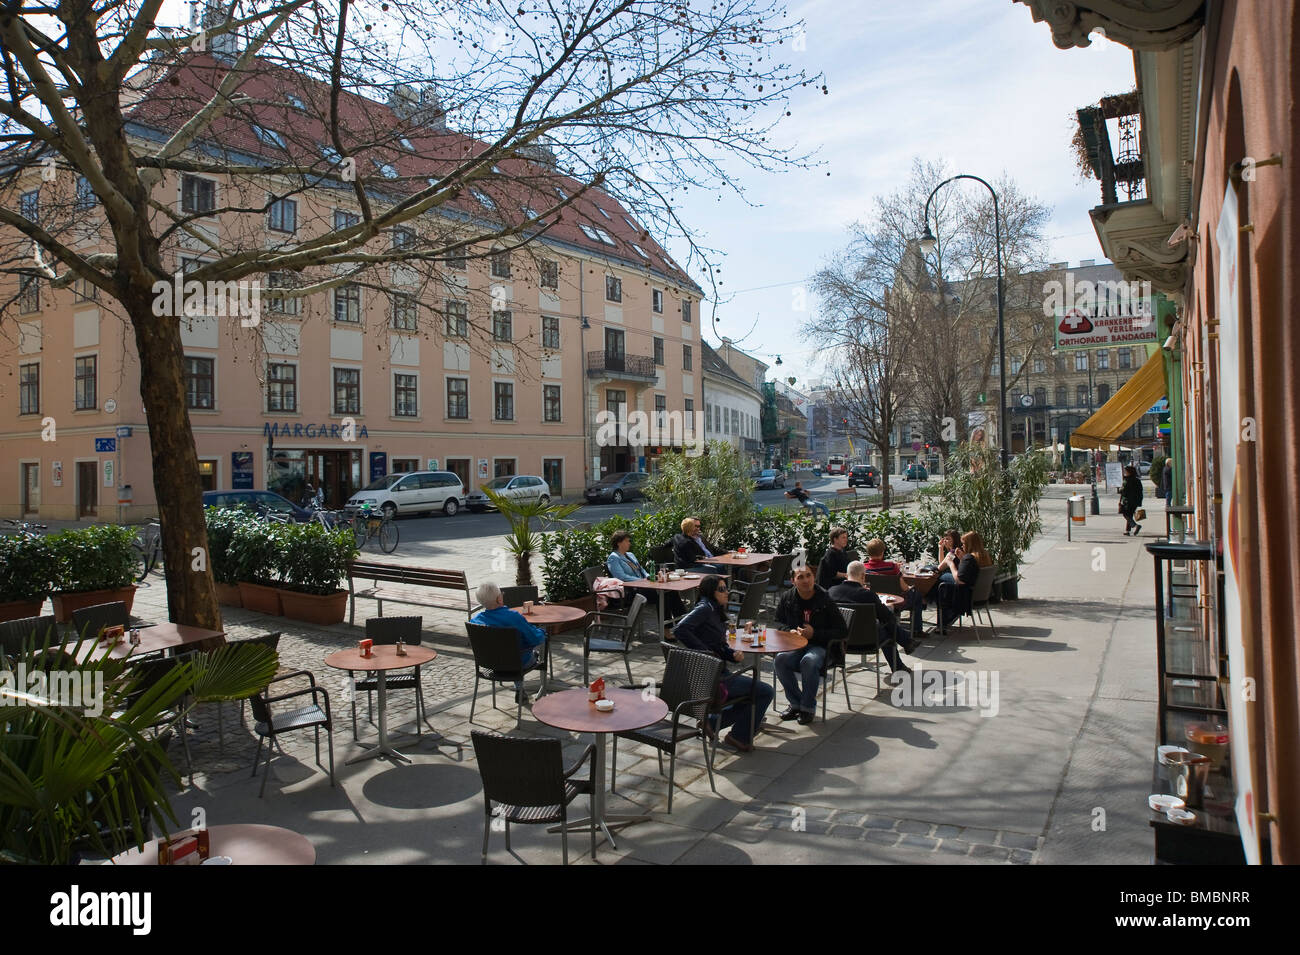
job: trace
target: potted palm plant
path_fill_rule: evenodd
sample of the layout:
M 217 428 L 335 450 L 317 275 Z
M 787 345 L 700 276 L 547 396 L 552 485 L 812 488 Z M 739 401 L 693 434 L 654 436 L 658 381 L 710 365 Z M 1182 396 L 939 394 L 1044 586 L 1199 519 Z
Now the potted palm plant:
M 46 684 L 52 690 L 41 694 L 0 681 L 0 724 L 7 728 L 0 736 L 0 863 L 66 865 L 88 855 L 110 857 L 150 840 L 154 826 L 164 831 L 177 823 L 165 783 L 179 784 L 180 776 L 152 729 L 167 710 L 178 706 L 187 711 L 199 702 L 242 699 L 265 688 L 278 668 L 278 655 L 261 645 L 227 645 L 176 666 L 146 687 L 144 669 L 109 658 L 78 663 L 69 656 L 61 657 Z M 31 673 L 52 666 L 48 657 L 38 661 L 39 649 L 33 645 L 23 655 Z
M 516 565 L 516 585 L 529 586 L 533 584 L 531 563 L 533 556 L 541 549 L 541 538 L 547 526 L 554 522 L 567 518 L 581 508 L 579 503 L 541 502 L 537 499 L 525 501 L 503 495 L 496 491 L 485 487 L 483 492 L 509 523 L 510 531 L 505 540 L 505 550 L 515 557 Z M 534 528 L 534 520 L 539 525 Z
M 282 527 L 281 541 L 286 553 L 293 558 L 284 562 L 280 600 L 284 615 L 293 619 L 316 624 L 337 624 L 344 619 L 349 592 L 340 586 L 347 576 L 349 563 L 357 553 L 356 540 L 351 530 L 344 528 L 330 530 L 317 523 L 296 524 Z
M 57 622 L 64 623 L 71 621 L 73 610 L 102 603 L 121 601 L 125 603 L 128 613 L 132 607 L 136 588 L 133 582 L 137 570 L 136 535 L 132 528 L 115 525 L 96 525 L 91 527 L 67 529 L 47 538 L 54 562 L 54 592 L 51 599 Z
M 0 537 L 0 622 L 38 615 L 46 597 L 51 591 L 56 569 L 53 553 L 45 537 L 28 533 Z

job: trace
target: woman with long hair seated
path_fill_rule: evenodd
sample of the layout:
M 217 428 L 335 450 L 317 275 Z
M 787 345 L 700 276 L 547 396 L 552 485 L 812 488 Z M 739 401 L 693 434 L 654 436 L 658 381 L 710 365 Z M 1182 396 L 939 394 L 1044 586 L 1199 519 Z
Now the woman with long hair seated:
M 969 595 L 978 578 L 980 569 L 992 565 L 993 561 L 985 546 L 982 536 L 976 531 L 969 531 L 960 536 L 960 544 L 949 553 L 945 560 L 945 567 L 951 568 L 951 572 L 943 574 L 936 589 L 941 610 L 940 633 L 946 633 L 949 625 L 969 603 Z

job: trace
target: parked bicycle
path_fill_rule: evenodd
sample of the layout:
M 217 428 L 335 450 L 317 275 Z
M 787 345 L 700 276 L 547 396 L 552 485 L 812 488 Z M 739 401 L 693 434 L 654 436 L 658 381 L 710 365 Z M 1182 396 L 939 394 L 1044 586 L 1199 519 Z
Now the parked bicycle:
M 0 530 L 7 533 L 11 532 L 31 534 L 35 534 L 48 530 L 48 526 L 43 524 L 17 519 L 0 519 Z
M 329 510 L 322 508 L 312 507 L 312 520 L 319 524 L 326 529 L 332 531 L 350 526 L 345 512 Z
M 363 548 L 370 539 L 377 537 L 381 548 L 386 553 L 392 553 L 398 545 L 399 537 L 397 525 L 387 511 L 376 510 L 371 503 L 367 502 L 360 507 L 353 518 L 352 527 L 358 549 Z
M 136 553 L 136 563 L 137 571 L 135 577 L 136 582 L 142 582 L 154 568 L 162 565 L 161 526 L 159 521 L 153 520 L 142 526 L 137 533 L 137 539 L 133 546 Z

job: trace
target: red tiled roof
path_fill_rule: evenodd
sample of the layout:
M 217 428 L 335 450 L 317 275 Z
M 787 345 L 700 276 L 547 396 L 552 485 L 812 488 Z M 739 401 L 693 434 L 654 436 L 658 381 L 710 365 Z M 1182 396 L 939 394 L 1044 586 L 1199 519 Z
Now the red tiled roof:
M 244 154 L 272 164 L 292 162 L 327 173 L 336 165 L 321 150 L 333 146 L 325 120 L 329 111 L 329 87 L 300 74 L 259 58 L 232 95 L 248 97 L 252 103 L 235 106 L 211 123 L 201 140 L 226 152 Z M 440 130 L 401 118 L 391 105 L 341 90 L 338 101 L 340 136 L 344 154 L 356 158 L 358 176 L 367 180 L 368 188 L 408 196 L 428 187 L 427 179 L 446 175 L 468 156 L 488 150 L 488 144 L 451 130 Z M 614 197 L 593 186 L 569 204 L 545 236 L 600 255 L 613 257 L 653 271 L 700 294 L 699 288 L 645 229 L 634 225 L 634 220 Z M 581 182 L 529 159 L 513 157 L 498 160 L 499 174 L 476 180 L 448 205 L 469 216 L 515 225 L 531 217 L 522 210 L 527 205 L 540 214 L 559 199 L 556 188 L 573 197 L 584 187 Z M 206 105 L 227 74 L 229 66 L 208 53 L 198 53 L 165 72 L 127 112 L 128 121 L 166 133 L 174 131 Z M 259 138 L 255 125 L 280 135 L 284 148 Z M 603 231 L 615 244 L 611 245 L 584 234 L 582 227 Z M 378 163 L 388 164 L 398 175 L 390 181 L 380 173 Z M 485 207 L 473 193 L 485 194 L 496 208 Z M 298 97 L 308 108 L 299 111 L 287 97 Z M 414 149 L 407 151 L 399 141 L 403 137 Z M 637 245 L 649 255 L 639 255 Z

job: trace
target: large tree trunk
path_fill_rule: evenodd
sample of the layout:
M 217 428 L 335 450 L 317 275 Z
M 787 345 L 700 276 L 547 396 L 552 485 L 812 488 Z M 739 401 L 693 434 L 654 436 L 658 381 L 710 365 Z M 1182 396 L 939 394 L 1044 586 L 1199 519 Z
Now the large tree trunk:
M 152 290 L 124 302 L 133 324 L 141 367 L 141 394 L 149 426 L 155 490 L 161 524 L 169 620 L 217 631 L 223 629 L 209 558 L 201 490 L 198 480 L 198 460 L 187 409 L 183 369 L 183 349 L 178 319 L 154 316 L 152 309 Z M 209 649 L 224 642 L 217 639 L 199 649 Z

